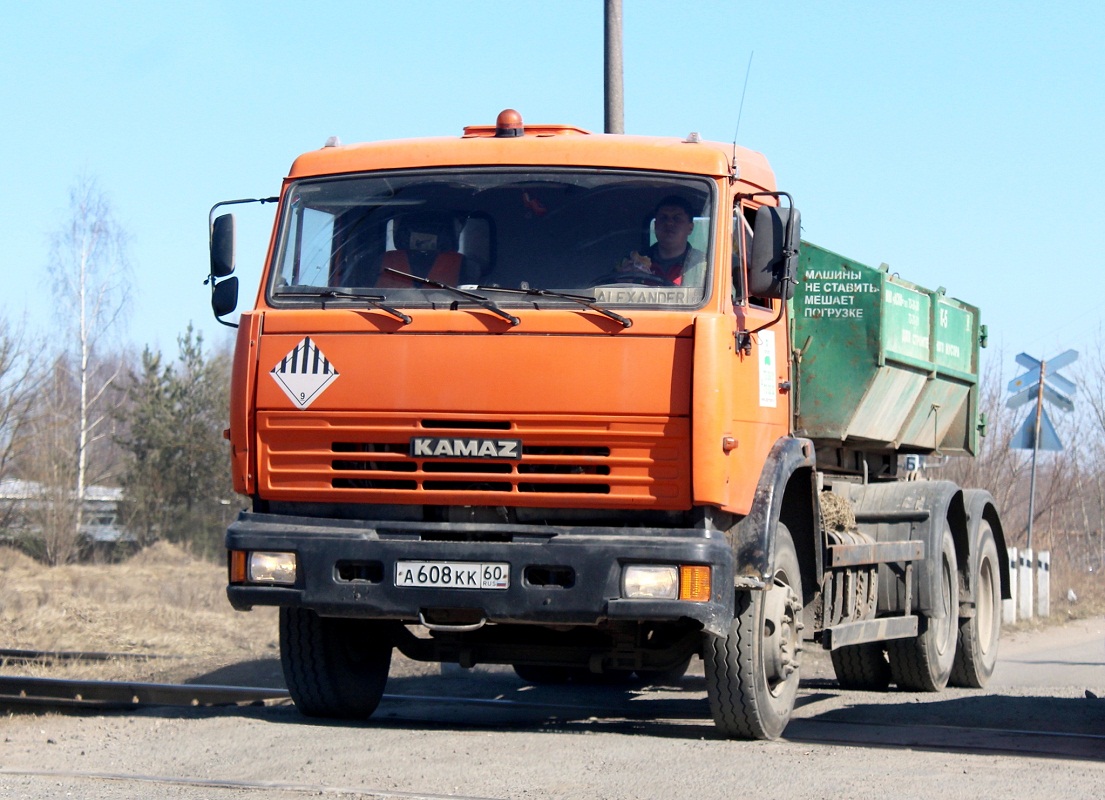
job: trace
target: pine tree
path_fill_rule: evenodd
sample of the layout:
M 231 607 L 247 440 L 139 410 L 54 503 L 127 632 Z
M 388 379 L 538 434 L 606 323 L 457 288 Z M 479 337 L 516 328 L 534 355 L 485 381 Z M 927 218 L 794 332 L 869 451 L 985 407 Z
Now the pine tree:
M 167 464 L 173 457 L 175 434 L 173 428 L 172 367 L 162 366 L 160 353 L 152 353 L 147 346 L 142 355 L 140 373 L 130 375 L 129 403 L 122 414 L 128 432 L 118 442 L 129 453 L 129 463 L 123 478 L 124 498 L 122 513 L 124 524 L 136 537 L 140 546 L 146 546 L 169 532 L 171 526 Z
M 229 356 L 225 353 L 205 354 L 202 337 L 191 326 L 178 339 L 179 356 L 174 365 L 164 365 L 160 354 L 144 351 L 140 373 L 131 375 L 128 402 L 122 414 L 128 433 L 119 442 L 129 455 L 124 479 L 126 524 L 144 545 L 161 538 L 187 545 L 198 553 L 210 555 L 220 551 L 227 523 L 235 507 L 229 469 L 228 447 L 222 435 L 228 412 Z

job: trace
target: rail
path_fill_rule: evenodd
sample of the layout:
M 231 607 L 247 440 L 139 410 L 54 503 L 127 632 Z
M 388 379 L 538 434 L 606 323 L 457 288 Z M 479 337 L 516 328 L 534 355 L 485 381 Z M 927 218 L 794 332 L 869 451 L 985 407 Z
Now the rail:
M 249 704 L 288 700 L 288 693 L 285 689 L 199 684 L 166 684 L 122 681 L 97 681 L 15 676 L 0 676 L 0 707 L 29 706 L 54 709 L 63 708 L 132 709 L 141 705 L 182 706 L 192 707 Z

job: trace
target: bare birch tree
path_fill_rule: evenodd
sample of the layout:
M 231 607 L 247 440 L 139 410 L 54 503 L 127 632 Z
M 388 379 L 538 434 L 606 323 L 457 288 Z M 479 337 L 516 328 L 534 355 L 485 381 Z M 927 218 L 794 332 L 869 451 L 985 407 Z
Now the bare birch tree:
M 7 320 L 0 318 L 0 481 L 9 480 L 17 475 L 13 468 L 28 439 L 31 419 L 37 393 L 43 381 L 44 372 L 39 363 L 41 347 L 31 341 L 25 333 L 25 324 L 13 329 Z M 10 523 L 13 508 L 10 502 L 0 503 L 0 528 L 7 528 Z
M 1082 394 L 1086 401 L 1091 419 L 1097 430 L 1099 441 L 1105 438 L 1105 329 L 1099 328 L 1096 340 L 1096 347 L 1083 361 L 1081 372 L 1083 377 L 1084 388 Z
M 24 448 L 19 458 L 22 473 L 31 479 L 23 515 L 26 526 L 22 545 L 29 553 L 51 565 L 61 565 L 74 560 L 78 554 L 80 502 L 75 502 L 75 488 L 77 467 L 76 438 L 74 434 L 75 383 L 65 355 L 59 355 L 49 366 L 46 377 L 36 398 L 35 410 L 29 424 L 29 447 Z
M 1008 543 L 1022 546 L 1026 544 L 1032 455 L 1030 450 L 1012 449 L 1011 444 L 1028 414 L 1034 414 L 1034 406 L 1011 410 L 1007 404 L 1008 396 L 1000 370 L 1004 355 L 999 353 L 985 365 L 980 376 L 979 409 L 987 419 L 987 435 L 981 438 L 978 455 L 973 458 L 954 458 L 940 476 L 954 481 L 962 486 L 984 488 L 991 493 L 1000 509 Z M 1038 523 L 1047 516 L 1052 517 L 1077 506 L 1079 486 L 1082 480 L 1081 461 L 1067 454 L 1059 455 L 1045 451 L 1039 454 L 1036 494 L 1033 511 L 1033 524 Z M 1058 424 L 1069 440 L 1079 441 L 1077 420 L 1059 419 Z
M 1087 544 L 1096 543 L 1096 558 L 1089 559 L 1100 569 L 1105 567 L 1105 526 L 1102 521 L 1105 516 L 1105 328 L 1098 328 L 1094 349 L 1086 355 L 1081 368 L 1082 390 L 1080 394 L 1093 432 L 1088 450 L 1092 465 L 1092 476 L 1085 481 L 1093 490 L 1087 493 L 1085 520 Z
M 126 256 L 127 236 L 116 220 L 109 199 L 92 177 L 80 176 L 70 191 L 68 217 L 51 238 L 50 273 L 58 289 L 58 320 L 66 334 L 64 353 L 73 366 L 77 400 L 74 429 L 76 460 L 74 494 L 76 535 L 83 523 L 83 505 L 89 484 L 89 455 L 92 444 L 104 435 L 101 428 L 110 418 L 101 401 L 120 375 L 121 361 L 110 359 L 120 366 L 105 374 L 96 372 L 95 365 L 98 351 L 121 324 L 127 305 L 129 271 Z

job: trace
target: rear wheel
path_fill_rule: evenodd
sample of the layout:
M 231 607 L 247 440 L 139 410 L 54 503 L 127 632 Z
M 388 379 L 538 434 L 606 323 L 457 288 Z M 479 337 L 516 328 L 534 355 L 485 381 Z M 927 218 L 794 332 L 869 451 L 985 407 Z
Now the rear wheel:
M 950 529 L 946 524 L 941 541 L 939 572 L 939 588 L 936 601 L 942 613 L 941 617 L 927 617 L 920 620 L 922 631 L 917 637 L 887 641 L 889 662 L 894 682 L 902 689 L 918 691 L 939 691 L 947 685 L 955 658 L 958 629 L 958 611 L 959 605 L 957 563 L 955 549 Z
M 882 691 L 888 687 L 891 679 L 891 670 L 881 643 L 864 643 L 844 647 L 831 651 L 831 659 L 838 682 L 842 688 L 851 690 Z
M 367 719 L 375 710 L 383 694 L 390 666 L 392 647 L 386 624 L 373 621 L 321 617 L 311 610 L 299 608 L 280 608 L 280 636 L 281 662 L 286 684 L 296 707 L 307 716 L 348 719 Z
M 704 647 L 704 664 L 708 698 L 716 725 L 727 736 L 740 738 L 773 739 L 781 734 L 790 718 L 799 684 L 799 660 L 802 599 L 799 566 L 793 542 L 785 526 L 779 523 L 776 535 L 776 563 L 771 586 L 765 591 L 738 591 L 735 612 L 726 637 L 708 637 Z
M 997 550 L 992 530 L 988 522 L 984 521 L 980 524 L 978 568 L 975 577 L 975 615 L 962 620 L 959 626 L 956 656 L 949 683 L 955 686 L 981 688 L 988 682 L 996 664 L 1001 621 L 1001 585 Z

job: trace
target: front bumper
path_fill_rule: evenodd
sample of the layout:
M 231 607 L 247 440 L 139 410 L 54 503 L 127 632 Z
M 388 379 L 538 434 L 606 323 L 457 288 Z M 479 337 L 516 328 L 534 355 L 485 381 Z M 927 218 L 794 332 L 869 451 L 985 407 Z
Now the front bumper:
M 723 635 L 733 618 L 733 552 L 723 532 L 693 528 L 636 528 L 465 523 L 423 523 L 325 519 L 243 512 L 226 532 L 228 550 L 295 552 L 299 569 L 295 586 L 231 584 L 228 588 L 230 603 L 242 611 L 255 606 L 293 606 L 309 608 L 322 615 L 415 622 L 436 612 L 476 611 L 486 622 L 549 625 L 595 625 L 610 621 L 669 622 L 692 620 L 714 635 Z M 711 595 L 708 601 L 626 599 L 621 596 L 622 566 L 635 563 L 711 566 Z M 510 586 L 501 590 L 396 586 L 396 563 L 402 561 L 496 562 L 510 564 Z M 559 582 L 549 582 L 548 575 L 560 576 Z

